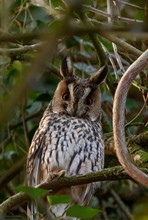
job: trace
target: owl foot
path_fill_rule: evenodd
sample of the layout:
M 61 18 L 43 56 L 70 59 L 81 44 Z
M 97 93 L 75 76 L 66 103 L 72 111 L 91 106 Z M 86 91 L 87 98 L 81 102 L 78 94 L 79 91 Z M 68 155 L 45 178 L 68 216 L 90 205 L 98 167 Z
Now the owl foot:
M 55 179 L 59 179 L 61 177 L 65 176 L 65 172 L 67 172 L 65 170 L 61 170 L 61 171 L 53 173 L 48 174 L 48 178 L 47 176 L 46 180 L 42 181 L 40 184 L 36 185 L 36 188 L 42 188 L 43 184 L 44 186 L 45 188 L 45 184 L 49 185 L 47 184 Z
M 60 177 L 64 177 L 66 172 L 65 170 L 62 170 L 57 173 L 58 175 L 58 179 Z
M 50 173 L 48 176 L 46 181 L 51 181 L 55 179 L 59 179 L 61 177 L 65 176 L 65 170 L 60 170 L 62 171 Z

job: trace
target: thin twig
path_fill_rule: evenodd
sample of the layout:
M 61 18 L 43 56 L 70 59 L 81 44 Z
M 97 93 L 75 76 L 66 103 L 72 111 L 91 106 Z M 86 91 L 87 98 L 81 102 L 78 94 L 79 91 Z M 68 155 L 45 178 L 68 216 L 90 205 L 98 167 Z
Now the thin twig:
M 11 180 L 22 171 L 26 161 L 26 158 L 23 158 L 17 162 L 8 170 L 3 174 L 4 175 L 0 177 L 0 189 L 2 189 L 2 187 L 3 187 Z
M 36 112 L 31 114 L 31 115 L 28 116 L 24 119 L 25 121 L 26 122 L 39 116 L 39 114 L 40 116 L 43 111 L 42 107 L 41 109 L 37 110 Z M 17 123 L 12 125 L 10 125 L 9 129 L 11 130 L 15 129 L 20 126 L 22 125 L 23 121 L 22 120 Z
M 146 106 L 146 102 L 145 102 L 140 110 L 135 117 L 130 120 L 125 126 L 126 127 L 127 127 L 140 115 L 145 108 Z
M 102 48 L 103 48 L 106 54 L 109 59 L 114 71 L 115 77 L 118 82 L 119 78 L 117 74 L 117 69 L 114 61 L 109 52 L 107 48 L 102 44 Z
M 107 62 L 106 54 L 105 53 L 103 49 L 99 39 L 97 35 L 95 34 L 97 33 L 88 33 L 89 36 L 93 44 L 97 54 L 99 62 L 100 62 L 100 67 L 102 66 L 106 66 Z M 93 26 L 93 24 L 92 24 L 87 16 L 84 11 L 81 11 L 79 14 L 79 15 L 81 19 L 84 24 L 89 24 L 87 25 Z
M 90 11 L 98 14 L 105 17 L 109 18 L 113 17 L 111 15 L 101 10 L 95 8 L 91 6 L 85 5 L 83 5 L 84 8 Z M 118 19 L 122 21 L 125 21 L 137 23 L 143 23 L 143 20 L 140 20 L 128 18 L 120 16 L 117 16 L 116 19 Z
M 112 189 L 110 189 L 110 192 L 111 194 L 114 198 L 118 204 L 121 210 L 122 210 L 126 217 L 126 219 L 131 220 L 133 220 L 133 218 L 130 212 L 123 202 L 122 201 L 117 193 Z
M 101 198 L 100 203 L 101 208 L 102 212 L 101 215 L 103 219 L 104 220 L 109 220 L 109 219 L 106 212 L 105 205 L 105 203 Z
M 138 56 L 142 55 L 142 51 L 141 51 L 138 49 L 125 42 L 124 40 L 118 38 L 114 35 L 112 34 L 108 34 L 104 32 L 101 32 L 100 35 L 104 37 L 112 42 L 113 42 L 123 49 L 127 52 L 131 53 L 137 57 L 140 57 Z
M 124 68 L 122 64 L 121 59 L 119 55 L 118 50 L 116 44 L 112 42 L 112 45 L 116 59 L 121 71 L 124 72 Z M 112 20 L 113 16 L 113 6 L 110 4 L 114 4 L 109 0 L 107 0 L 107 12 L 112 15 L 110 16 L 112 17 L 108 18 L 108 22 L 109 24 L 113 24 L 114 22 L 113 18 Z
M 2 48 L 4 49 L 0 48 L 0 54 L 16 55 L 17 55 L 28 52 L 28 51 L 32 51 L 37 50 L 43 46 L 44 44 L 44 42 L 39 42 L 41 43 L 38 43 L 30 45 L 24 45 L 26 46 L 19 45 L 18 48 L 8 48 L 10 49 Z
M 120 0 L 117 1 L 121 3 L 122 3 L 122 4 L 136 8 L 141 10 L 145 10 L 145 8 L 134 4 L 131 4 L 131 3 Z

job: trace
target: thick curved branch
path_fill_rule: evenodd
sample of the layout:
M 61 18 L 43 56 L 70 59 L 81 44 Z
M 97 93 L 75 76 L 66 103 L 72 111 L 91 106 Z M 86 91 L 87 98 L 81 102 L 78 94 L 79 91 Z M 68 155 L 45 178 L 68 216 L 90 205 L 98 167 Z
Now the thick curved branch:
M 124 121 L 125 117 L 124 115 L 125 111 L 125 107 L 127 95 L 129 88 L 133 80 L 140 72 L 140 71 L 148 65 L 148 50 L 146 50 L 128 69 L 123 76 L 118 84 L 114 99 L 113 110 L 113 123 L 114 139 L 115 147 L 118 159 L 121 164 L 125 170 L 131 177 L 145 186 L 148 186 L 148 175 L 142 172 L 133 164 L 129 155 L 126 145 L 125 133 L 124 126 Z

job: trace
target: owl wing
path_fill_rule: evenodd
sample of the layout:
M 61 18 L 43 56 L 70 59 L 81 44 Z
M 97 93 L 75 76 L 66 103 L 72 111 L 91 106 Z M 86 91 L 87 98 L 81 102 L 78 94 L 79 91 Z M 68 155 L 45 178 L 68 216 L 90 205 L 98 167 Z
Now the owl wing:
M 45 142 L 45 134 L 41 128 L 39 127 L 35 133 L 30 147 L 29 150 L 27 161 L 27 177 L 28 185 L 31 186 L 35 186 L 40 183 L 41 183 L 43 174 L 41 170 L 41 160 L 42 152 L 44 148 Z M 27 208 L 27 214 L 29 218 L 29 220 L 38 220 L 41 218 L 37 216 L 36 215 L 37 211 L 35 203 L 29 202 Z
M 41 175 L 42 176 L 40 172 L 41 157 L 43 148 L 44 146 L 44 133 L 39 129 L 38 129 L 35 134 L 33 138 L 32 143 L 29 150 L 27 162 L 27 173 L 28 185 L 30 186 L 34 186 L 40 183 L 41 179 Z

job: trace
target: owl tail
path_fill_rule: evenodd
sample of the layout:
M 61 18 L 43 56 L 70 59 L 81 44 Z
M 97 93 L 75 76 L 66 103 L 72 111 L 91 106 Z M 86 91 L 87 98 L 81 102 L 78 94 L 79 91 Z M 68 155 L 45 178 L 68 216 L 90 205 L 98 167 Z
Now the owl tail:
M 49 216 L 45 217 L 44 217 L 40 215 L 39 215 L 37 210 L 35 204 L 34 204 L 30 202 L 29 203 L 27 207 L 27 212 L 28 220 L 50 220 L 48 219 L 53 220 L 79 220 L 78 218 L 66 216 L 65 211 L 66 213 L 66 211 L 69 206 L 69 204 L 65 204 L 53 205 L 50 207 L 50 211 L 49 211 L 50 213 L 46 214 Z
M 28 220 L 40 220 L 43 219 L 36 214 L 38 213 L 35 205 L 36 204 L 34 204 L 31 202 L 29 202 L 27 206 L 27 212 Z
M 57 205 L 52 205 L 50 209 L 50 212 L 54 215 L 54 219 L 58 219 L 62 220 L 60 219 L 65 220 L 79 220 L 78 218 L 66 216 L 66 213 L 65 213 L 68 208 L 70 205 L 68 204 L 61 204 Z

